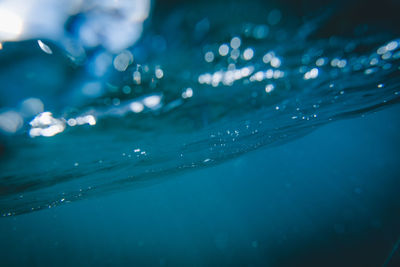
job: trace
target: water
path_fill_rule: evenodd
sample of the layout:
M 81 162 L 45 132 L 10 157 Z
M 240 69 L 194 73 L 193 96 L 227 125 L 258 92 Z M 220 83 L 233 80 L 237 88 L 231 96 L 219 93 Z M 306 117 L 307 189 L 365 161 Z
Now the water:
M 394 212 L 397 201 L 390 203 L 397 173 L 397 154 L 398 106 L 391 107 L 399 101 L 400 41 L 395 19 L 389 6 L 398 7 L 397 2 L 366 3 L 366 12 L 353 17 L 356 2 L 338 2 L 322 7 L 310 1 L 299 8 L 289 0 L 290 7 L 277 3 L 250 5 L 244 1 L 194 2 L 153 4 L 152 15 L 143 25 L 143 36 L 132 46 L 117 50 L 110 35 L 100 36 L 101 46 L 93 48 L 73 30 L 88 24 L 93 15 L 84 13 L 70 18 L 65 36 L 2 43 L 0 52 L 2 110 L 0 117 L 1 140 L 0 213 L 3 217 L 4 233 L 14 242 L 23 239 L 27 247 L 11 249 L 26 254 L 18 263 L 34 262 L 39 265 L 59 263 L 61 251 L 69 251 L 69 266 L 79 261 L 79 249 L 73 248 L 82 233 L 83 252 L 92 253 L 84 264 L 195 264 L 283 264 L 292 262 L 280 254 L 305 242 L 305 256 L 322 239 L 318 235 L 340 243 L 347 237 L 357 244 L 363 238 L 357 235 L 361 230 L 375 231 L 370 240 L 380 240 L 384 244 L 371 259 L 382 265 L 399 235 L 391 224 L 399 219 L 375 208 L 378 202 Z M 36 225 L 42 245 L 54 252 L 47 258 L 37 251 L 29 251 L 32 241 L 26 231 L 32 225 Z M 107 247 L 94 233 L 108 231 L 104 239 L 115 243 L 108 262 L 103 255 Z M 52 220 L 66 229 L 55 227 L 54 238 L 45 234 Z M 296 255 L 305 262 L 313 262 L 310 257 L 303 258 L 292 251 L 289 255 Z M 386 12 L 387 18 L 379 18 L 379 10 Z M 372 152 L 365 144 L 378 144 Z M 372 179 L 382 175 L 382 185 Z M 126 246 L 131 247 L 136 256 L 130 256 Z M 71 218 L 79 218 L 86 226 L 82 226 Z M 343 133 L 349 128 L 353 131 L 348 136 Z M 166 249 L 170 239 L 177 241 Z M 388 197 L 378 198 L 388 190 Z M 21 228 L 16 238 L 12 233 Z M 362 245 L 369 252 L 373 247 Z
M 400 235 L 398 209 L 400 203 L 397 197 L 399 188 L 398 173 L 399 159 L 398 154 L 399 106 L 362 117 L 333 123 L 322 127 L 310 134 L 281 146 L 258 150 L 222 164 L 205 169 L 192 171 L 147 187 L 135 188 L 126 192 L 85 200 L 19 216 L 3 217 L 0 223 L 1 245 L 0 254 L 4 265 L 101 265 L 168 265 L 270 265 L 274 266 L 313 265 L 343 265 L 382 265 Z

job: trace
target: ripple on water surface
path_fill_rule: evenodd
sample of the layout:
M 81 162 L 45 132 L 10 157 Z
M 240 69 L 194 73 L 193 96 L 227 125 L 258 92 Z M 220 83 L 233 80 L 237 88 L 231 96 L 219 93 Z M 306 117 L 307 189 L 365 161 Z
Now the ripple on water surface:
M 96 51 L 79 71 L 87 73 L 87 77 L 79 80 L 65 97 L 69 100 L 49 103 L 39 97 L 28 98 L 13 107 L 2 110 L 0 114 L 0 129 L 4 135 L 0 180 L 0 212 L 4 217 L 52 207 L 107 192 L 117 191 L 132 185 L 138 185 L 182 171 L 213 165 L 261 147 L 282 143 L 310 132 L 316 127 L 338 119 L 354 116 L 399 102 L 400 41 L 397 36 L 368 34 L 355 38 L 335 37 L 314 39 L 308 36 L 318 28 L 319 19 L 303 23 L 292 23 L 282 10 L 266 9 L 266 20 L 256 17 L 226 22 L 227 27 L 221 28 L 216 17 L 198 12 L 197 19 L 188 21 L 184 14 L 178 13 L 161 17 L 166 21 L 173 22 L 175 43 L 161 27 L 153 26 L 134 47 L 114 54 L 106 51 Z M 40 40 L 35 43 L 35 53 L 44 53 L 49 57 L 57 57 L 58 50 L 52 49 L 52 45 Z M 64 64 L 67 70 L 75 59 L 58 55 L 59 64 Z M 4 54 L 14 45 L 5 42 L 0 48 Z M 43 60 L 39 57 L 24 59 L 25 64 Z M 148 56 L 143 59 L 144 50 Z

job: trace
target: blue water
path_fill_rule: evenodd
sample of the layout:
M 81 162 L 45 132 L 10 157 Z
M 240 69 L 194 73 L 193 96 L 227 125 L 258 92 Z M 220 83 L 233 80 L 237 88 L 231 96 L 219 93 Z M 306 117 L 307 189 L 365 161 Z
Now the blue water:
M 303 4 L 288 1 L 272 3 L 256 2 L 237 1 L 153 2 L 147 20 L 120 29 L 143 30 L 140 38 L 118 50 L 125 42 L 118 30 L 90 37 L 91 23 L 99 13 L 122 24 L 125 14 L 113 10 L 83 9 L 69 17 L 60 34 L 39 36 L 3 42 L 0 30 L 0 207 L 1 258 L 6 265 L 69 266 L 149 265 L 190 266 L 229 265 L 316 266 L 395 265 L 399 260 L 397 248 L 399 240 L 398 192 L 399 156 L 400 37 L 395 2 L 390 1 L 362 3 L 366 11 L 358 11 L 359 1 L 338 1 L 323 5 L 308 1 Z M 97 46 L 88 46 L 91 37 L 101 41 Z
M 240 265 L 304 266 L 308 264 L 340 266 L 382 266 L 400 234 L 398 210 L 400 203 L 398 196 L 399 149 L 398 132 L 400 128 L 399 107 L 394 107 L 374 114 L 329 124 L 304 137 L 281 146 L 256 151 L 221 165 L 176 176 L 163 182 L 104 197 L 99 197 L 15 217 L 4 218 L 0 221 L 1 247 L 0 251 L 2 263 L 8 265 L 64 266 L 157 265 L 177 266 Z

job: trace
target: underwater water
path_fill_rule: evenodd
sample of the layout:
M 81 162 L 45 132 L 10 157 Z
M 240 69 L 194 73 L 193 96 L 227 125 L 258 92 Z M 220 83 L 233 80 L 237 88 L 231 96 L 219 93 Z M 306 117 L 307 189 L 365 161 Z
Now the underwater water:
M 287 266 L 314 264 L 380 265 L 396 262 L 399 217 L 396 213 L 400 203 L 396 198 L 399 160 L 397 135 L 399 130 L 400 38 L 396 8 L 400 7 L 396 1 L 333 1 L 328 3 L 281 1 L 266 3 L 262 1 L 158 1 L 137 13 L 147 17 L 124 28 L 124 12 L 84 8 L 77 13 L 69 14 L 60 34 L 36 36 L 0 43 L 0 158 L 0 214 L 2 258 L 7 265 L 255 265 Z M 130 30 L 119 35 L 118 28 L 99 30 L 97 14 L 111 16 L 121 28 Z M 133 9 L 148 1 L 134 1 Z M 95 28 L 95 35 L 87 34 Z
M 18 216 L 10 216 L 0 219 L 0 254 L 3 266 L 194 266 L 244 265 L 249 266 L 383 266 L 389 257 L 400 235 L 400 217 L 398 213 L 400 202 L 398 197 L 400 161 L 398 155 L 400 145 L 397 137 L 400 127 L 399 110 L 397 106 L 373 114 L 348 120 L 343 120 L 321 127 L 310 134 L 283 145 L 258 150 L 224 163 L 212 167 L 184 173 L 146 187 L 133 188 L 121 192 L 80 201 Z M 396 251 L 387 266 L 396 266 L 400 261 L 400 256 Z

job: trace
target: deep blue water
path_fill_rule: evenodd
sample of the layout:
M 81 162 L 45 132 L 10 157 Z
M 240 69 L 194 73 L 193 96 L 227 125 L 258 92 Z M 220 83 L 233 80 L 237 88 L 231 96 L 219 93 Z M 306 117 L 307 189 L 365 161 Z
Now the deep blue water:
M 398 183 L 399 172 L 400 26 L 396 11 L 400 7 L 397 1 L 329 1 L 323 4 L 312 0 L 301 2 L 286 0 L 270 2 L 258 1 L 151 1 L 146 0 L 106 2 L 77 1 L 63 2 L 68 8 L 62 8 L 50 0 L 30 0 L 21 14 L 15 1 L 4 0 L 0 6 L 0 258 L 6 266 L 88 266 L 149 266 L 157 265 L 180 266 L 238 265 L 253 266 L 395 266 L 400 260 L 397 248 L 400 244 Z
M 0 222 L 1 247 L 0 252 L 3 265 L 54 266 L 108 266 L 112 265 L 127 266 L 159 265 L 176 266 L 239 265 L 306 266 L 312 264 L 319 266 L 382 266 L 400 235 L 400 217 L 398 213 L 400 202 L 398 197 L 400 160 L 398 153 L 400 146 L 398 135 L 400 128 L 399 110 L 398 106 L 369 115 L 329 124 L 306 136 L 281 146 L 259 150 L 223 164 L 213 167 L 175 176 L 163 182 L 104 197 L 98 197 L 20 216 L 3 218 Z M 400 259 L 398 252 L 393 260 Z

